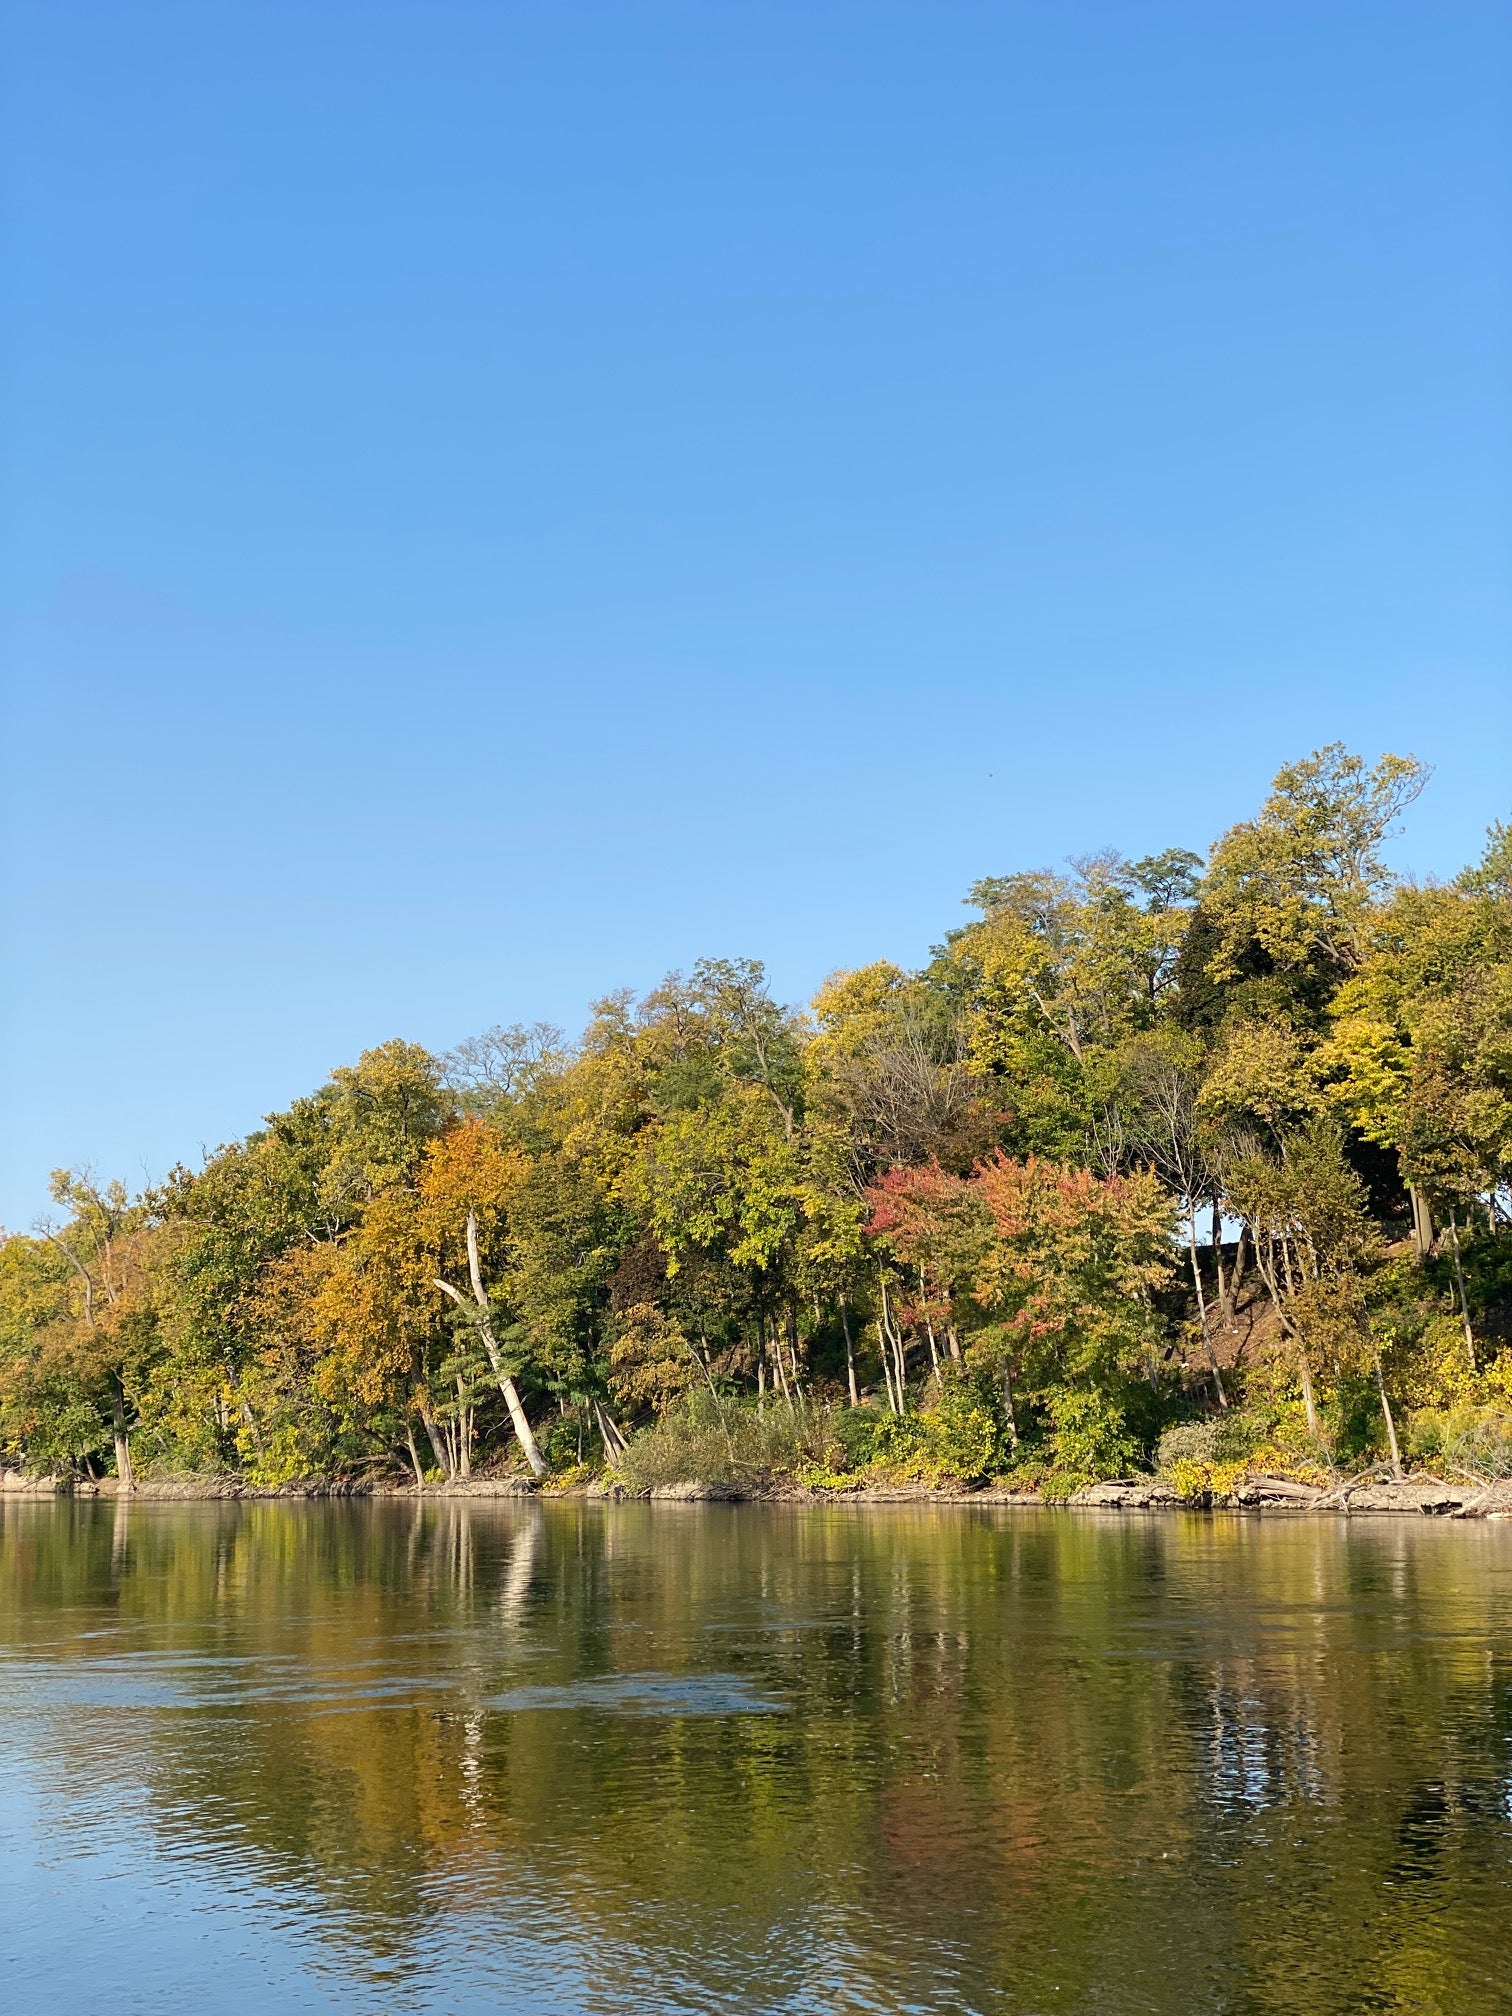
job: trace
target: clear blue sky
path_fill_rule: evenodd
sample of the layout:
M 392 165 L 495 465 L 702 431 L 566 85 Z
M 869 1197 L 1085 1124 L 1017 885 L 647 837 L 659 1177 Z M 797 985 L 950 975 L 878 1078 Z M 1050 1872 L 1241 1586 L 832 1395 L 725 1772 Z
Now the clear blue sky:
M 3 22 L 3 549 L 6 1133 L 0 1222 L 28 1224 L 54 1164 L 86 1162 L 134 1183 L 243 1130 L 370 1044 L 399 1033 L 438 1048 L 497 1020 L 581 1021 L 591 998 L 710 953 L 761 956 L 789 999 L 842 963 L 925 957 L 973 879 L 1104 845 L 1198 845 L 1254 806 L 1278 763 L 1327 739 L 1420 753 L 1438 768 L 1399 857 L 1423 873 L 1455 869 L 1512 792 L 1512 6 L 1360 0 L 953 4 L 955 0 L 604 0 L 350 0 L 5 0 Z

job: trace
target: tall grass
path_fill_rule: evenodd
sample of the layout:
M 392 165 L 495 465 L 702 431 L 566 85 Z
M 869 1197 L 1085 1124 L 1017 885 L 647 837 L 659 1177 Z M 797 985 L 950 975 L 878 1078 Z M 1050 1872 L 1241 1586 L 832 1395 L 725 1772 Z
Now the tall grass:
M 800 1400 L 792 1406 L 780 1400 L 770 1400 L 763 1411 L 727 1398 L 701 1392 L 632 1437 L 617 1470 L 627 1486 L 637 1491 L 684 1483 L 749 1485 L 829 1461 L 838 1453 L 830 1408 Z

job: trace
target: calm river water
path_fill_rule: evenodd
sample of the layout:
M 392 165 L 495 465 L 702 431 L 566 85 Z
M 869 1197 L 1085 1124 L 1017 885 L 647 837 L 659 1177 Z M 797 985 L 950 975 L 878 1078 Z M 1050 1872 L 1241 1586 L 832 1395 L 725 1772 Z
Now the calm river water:
M 56 1502 L 0 1505 L 0 1937 L 7 2008 L 128 2011 L 662 2011 L 1303 2012 L 1512 2010 L 1512 1529 L 1492 1526 L 974 1510 L 478 1503 L 177 1505 Z

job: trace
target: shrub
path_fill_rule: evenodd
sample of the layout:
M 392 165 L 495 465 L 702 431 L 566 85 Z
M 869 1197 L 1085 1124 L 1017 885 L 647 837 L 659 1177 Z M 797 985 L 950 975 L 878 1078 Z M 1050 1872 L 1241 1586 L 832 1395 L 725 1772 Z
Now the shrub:
M 1067 1387 L 1047 1396 L 1046 1409 L 1050 1424 L 1049 1451 L 1055 1476 L 1086 1483 L 1125 1474 L 1134 1466 L 1137 1449 L 1119 1402 L 1107 1393 Z
M 1178 1466 L 1206 1466 L 1218 1460 L 1223 1424 L 1215 1418 L 1181 1423 L 1166 1430 L 1160 1437 L 1157 1452 L 1157 1469 L 1174 1477 Z
M 1408 1447 L 1412 1456 L 1430 1463 L 1440 1462 L 1492 1479 L 1512 1478 L 1512 1411 L 1496 1402 L 1479 1405 L 1470 1403 L 1448 1410 L 1422 1409 L 1411 1418 Z
M 955 1375 L 929 1394 L 922 1412 L 899 1415 L 873 1407 L 836 1409 L 830 1418 L 832 1431 L 850 1472 L 874 1469 L 894 1476 L 933 1482 L 975 1481 L 989 1474 L 997 1465 L 1000 1442 L 999 1418 L 972 1379 Z
M 585 1432 L 585 1424 L 581 1414 L 574 1413 L 555 1417 L 536 1431 L 538 1445 L 553 1472 L 562 1472 L 581 1465 L 590 1448 L 596 1448 L 598 1439 L 596 1430 L 590 1438 Z
M 943 1386 L 929 1408 L 919 1417 L 922 1431 L 921 1454 L 925 1470 L 933 1479 L 955 1479 L 968 1483 L 982 1478 L 996 1467 L 999 1451 L 999 1425 L 995 1414 L 970 1381 L 954 1377 Z
M 617 1468 L 622 1480 L 634 1491 L 687 1482 L 748 1484 L 775 1474 L 794 1474 L 811 1467 L 832 1468 L 832 1459 L 845 1460 L 835 1437 L 831 1409 L 770 1401 L 765 1410 L 702 1392 L 690 1395 L 684 1404 L 633 1436 Z
M 545 1481 L 542 1488 L 545 1495 L 562 1495 L 586 1483 L 597 1475 L 595 1464 L 585 1461 L 572 1463 L 557 1471 Z
M 831 1428 L 843 1453 L 843 1468 L 853 1470 L 865 1468 L 878 1459 L 883 1450 L 894 1447 L 897 1417 L 875 1405 L 836 1408 L 831 1417 Z
M 868 1466 L 910 1476 L 917 1474 L 925 1435 L 922 1419 L 918 1414 L 896 1415 L 889 1412 L 880 1415 L 871 1439 L 871 1452 Z
M 1195 1504 L 1204 1501 L 1208 1496 L 1211 1488 L 1212 1468 L 1209 1461 L 1177 1455 L 1162 1463 L 1162 1470 L 1171 1486 L 1175 1489 L 1184 1502 Z

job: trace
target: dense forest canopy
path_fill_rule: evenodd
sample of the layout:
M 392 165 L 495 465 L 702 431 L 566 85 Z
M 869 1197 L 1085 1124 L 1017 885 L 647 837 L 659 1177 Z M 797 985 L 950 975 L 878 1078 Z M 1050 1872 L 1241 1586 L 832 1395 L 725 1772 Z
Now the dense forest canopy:
M 1426 780 L 1413 759 L 1366 762 L 1335 744 L 1281 771 L 1265 804 L 1200 856 L 1177 847 L 1132 863 L 1112 851 L 976 883 L 969 917 L 916 973 L 883 961 L 831 976 L 804 1013 L 777 1004 L 756 961 L 705 959 L 644 997 L 610 995 L 574 1043 L 551 1027 L 495 1029 L 440 1058 L 399 1039 L 370 1051 L 257 1131 L 137 1197 L 84 1171 L 54 1174 L 55 1220 L 0 1245 L 0 1457 L 15 1467 L 75 1475 L 237 1471 L 254 1483 L 390 1472 L 453 1479 L 508 1462 L 557 1478 L 605 1464 L 640 1482 L 712 1465 L 774 1465 L 837 1484 L 869 1467 L 935 1478 L 1015 1474 L 1052 1490 L 1161 1459 L 1209 1474 L 1225 1464 L 1397 1465 L 1413 1455 L 1495 1469 L 1512 1450 L 1512 828 L 1492 826 L 1483 858 L 1447 885 L 1400 881 L 1387 870 L 1382 846 Z

